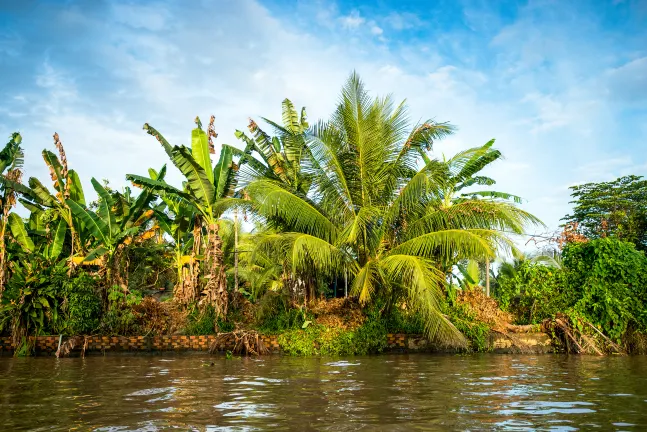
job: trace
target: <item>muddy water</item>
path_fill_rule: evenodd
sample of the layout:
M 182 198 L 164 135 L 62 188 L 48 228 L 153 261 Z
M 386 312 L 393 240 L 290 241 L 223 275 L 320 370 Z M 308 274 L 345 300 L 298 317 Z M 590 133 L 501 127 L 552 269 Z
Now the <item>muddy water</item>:
M 117 356 L 68 359 L 38 358 L 24 359 L 0 358 L 0 430 L 155 431 L 159 430 L 198 431 L 255 430 L 521 430 L 647 430 L 647 357 L 619 358 L 570 357 L 553 355 L 529 356 L 486 355 L 472 356 L 445 356 L 417 354 L 344 358 L 294 358 L 273 356 L 257 359 L 185 356 L 167 357 L 139 356 Z

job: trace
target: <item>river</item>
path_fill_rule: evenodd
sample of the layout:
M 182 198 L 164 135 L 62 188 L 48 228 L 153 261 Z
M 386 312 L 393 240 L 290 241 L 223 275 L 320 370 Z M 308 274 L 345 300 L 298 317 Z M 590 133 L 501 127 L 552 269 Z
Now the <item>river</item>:
M 229 359 L 194 355 L 174 356 L 97 356 L 65 359 L 0 357 L 0 430 L 69 431 L 133 431 L 324 430 L 328 431 L 389 430 L 647 430 L 647 357 L 583 357 L 551 355 L 478 355 L 463 356 L 414 354 L 343 358 L 296 358 L 276 356 Z

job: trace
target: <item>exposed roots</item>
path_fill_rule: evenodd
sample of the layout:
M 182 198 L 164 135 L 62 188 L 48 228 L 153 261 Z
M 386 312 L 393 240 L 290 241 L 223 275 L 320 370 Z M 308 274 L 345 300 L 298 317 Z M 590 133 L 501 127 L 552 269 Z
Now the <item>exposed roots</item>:
M 624 349 L 606 336 L 590 322 L 580 320 L 578 327 L 574 325 L 567 315 L 559 314 L 552 320 L 546 320 L 542 325 L 545 330 L 550 333 L 557 342 L 562 345 L 567 353 L 597 355 L 602 356 L 606 354 L 627 354 Z
M 219 333 L 210 348 L 210 353 L 226 350 L 231 344 L 232 337 L 234 342 L 231 351 L 233 354 L 240 355 L 251 355 L 255 356 L 269 354 L 270 352 L 264 343 L 258 332 L 253 330 L 233 330 L 235 331 L 224 333 Z
M 81 345 L 81 356 L 85 358 L 85 353 L 88 345 L 88 341 L 87 336 L 74 336 L 62 342 L 59 346 L 55 354 L 57 358 L 64 357 L 68 356 L 72 350 Z

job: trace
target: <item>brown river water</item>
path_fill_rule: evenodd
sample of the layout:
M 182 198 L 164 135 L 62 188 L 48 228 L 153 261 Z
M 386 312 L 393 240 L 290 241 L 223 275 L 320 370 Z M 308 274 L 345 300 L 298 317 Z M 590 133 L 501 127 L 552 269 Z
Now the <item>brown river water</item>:
M 0 357 L 0 430 L 69 431 L 183 431 L 322 430 L 326 431 L 423 430 L 602 430 L 647 430 L 647 357 L 571 357 L 555 355 L 479 355 L 461 356 L 416 354 L 339 358 L 296 358 L 277 356 L 229 359 L 194 355 L 174 356 L 115 356 L 60 359 Z

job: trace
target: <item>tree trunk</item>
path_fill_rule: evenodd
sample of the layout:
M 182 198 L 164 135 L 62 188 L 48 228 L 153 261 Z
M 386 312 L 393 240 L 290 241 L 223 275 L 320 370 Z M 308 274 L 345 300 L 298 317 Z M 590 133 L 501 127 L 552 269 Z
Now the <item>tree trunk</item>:
M 210 223 L 207 230 L 206 272 L 207 283 L 204 291 L 205 297 L 201 301 L 214 307 L 215 311 L 218 316 L 226 317 L 228 309 L 228 296 L 222 248 L 222 240 L 219 235 L 219 227 L 217 223 Z
M 235 209 L 234 212 L 234 293 L 237 294 L 239 286 L 238 277 L 238 209 Z
M 181 262 L 182 255 L 178 251 L 178 259 L 181 261 L 178 263 L 179 269 L 178 279 L 174 291 L 174 297 L 177 302 L 184 304 L 188 304 L 196 300 L 199 296 L 200 291 L 199 276 L 199 264 L 196 258 L 200 253 L 200 249 L 202 241 L 202 225 L 200 217 L 196 217 L 194 222 L 193 235 L 193 246 L 190 261 L 186 265 Z
M 4 210 L 3 212 L 1 224 L 2 224 L 0 231 L 0 301 L 3 295 L 5 285 L 6 271 L 7 264 L 6 261 L 5 234 L 6 228 L 6 216 Z
M 486 262 L 486 296 L 489 297 L 490 297 L 490 262 L 489 257 Z

